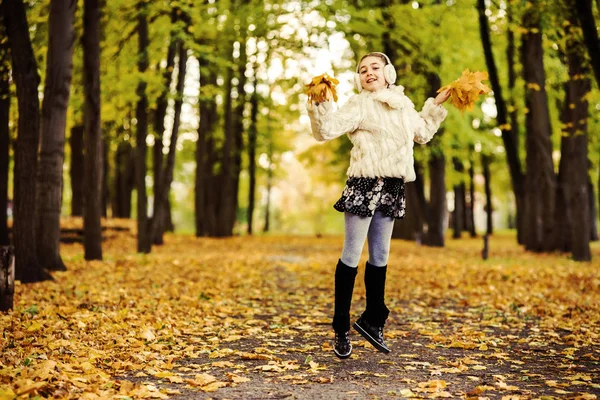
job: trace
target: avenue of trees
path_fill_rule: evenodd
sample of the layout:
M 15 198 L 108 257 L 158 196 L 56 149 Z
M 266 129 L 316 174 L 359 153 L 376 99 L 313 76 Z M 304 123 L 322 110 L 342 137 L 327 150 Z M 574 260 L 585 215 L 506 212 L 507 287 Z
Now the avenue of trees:
M 338 71 L 352 69 L 362 52 L 381 49 L 393 60 L 401 83 L 417 105 L 467 69 L 488 71 L 492 93 L 472 113 L 453 110 L 432 143 L 416 148 L 417 182 L 407 185 L 408 218 L 396 224 L 394 236 L 442 247 L 448 214 L 447 192 L 454 193 L 450 226 L 457 239 L 464 230 L 475 237 L 475 198 L 485 198 L 487 234 L 493 233 L 492 215 L 493 199 L 501 194 L 513 204 L 518 243 L 534 252 L 567 251 L 575 261 L 591 260 L 590 241 L 597 240 L 597 224 L 600 142 L 600 42 L 598 28 L 600 2 L 589 0 L 482 0 L 246 1 L 48 0 L 42 1 L 0 0 L 0 245 L 14 245 L 17 277 L 22 283 L 51 279 L 50 272 L 67 268 L 60 257 L 60 218 L 65 197 L 69 199 L 69 214 L 84 217 L 83 240 L 85 259 L 102 259 L 102 217 L 137 218 L 137 251 L 147 253 L 163 242 L 164 232 L 173 229 L 173 187 L 178 173 L 191 169 L 195 233 L 199 236 L 229 237 L 242 222 L 248 234 L 269 229 L 270 203 L 259 214 L 265 219 L 257 226 L 259 188 L 269 194 L 281 173 L 280 160 L 299 135 L 306 135 L 307 126 L 300 128 L 305 77 L 324 71 L 308 71 L 301 61 L 312 55 L 311 49 L 331 47 L 330 36 L 341 33 L 350 46 L 333 67 Z M 324 145 L 316 144 L 299 156 L 324 184 L 343 181 L 350 144 L 344 139 Z M 484 194 L 476 195 L 475 175 L 485 177 Z M 12 227 L 6 212 L 10 196 L 13 206 Z M 273 74 L 273 65 L 280 65 L 283 73 Z M 68 169 L 69 186 L 62 182 Z M 317 199 L 330 204 L 336 199 Z

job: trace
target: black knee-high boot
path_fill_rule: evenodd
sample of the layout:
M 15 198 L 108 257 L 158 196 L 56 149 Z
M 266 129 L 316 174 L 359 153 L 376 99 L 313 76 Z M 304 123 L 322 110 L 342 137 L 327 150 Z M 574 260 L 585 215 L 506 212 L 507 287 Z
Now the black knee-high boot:
M 335 276 L 335 294 L 334 315 L 332 325 L 335 332 L 348 332 L 350 328 L 350 311 L 352 296 L 355 280 L 357 273 L 357 269 L 346 265 L 339 259 L 336 269 Z
M 365 272 L 364 279 L 366 291 L 366 309 L 363 316 L 367 321 L 373 325 L 383 327 L 389 315 L 389 310 L 385 304 L 385 286 L 387 270 L 387 266 L 379 267 L 371 264 L 367 262 Z
M 350 357 L 352 350 L 352 346 L 348 337 L 348 333 L 350 329 L 350 309 L 355 279 L 357 272 L 357 268 L 353 268 L 346 265 L 339 259 L 336 269 L 335 276 L 335 294 L 334 315 L 332 325 L 335 332 L 334 352 L 338 357 L 342 359 Z
M 379 267 L 372 265 L 367 262 L 366 266 L 364 279 L 366 290 L 366 310 L 354 324 L 354 328 L 377 349 L 387 354 L 391 351 L 384 342 L 383 333 L 383 328 L 389 315 L 389 310 L 385 304 L 385 286 L 387 266 Z

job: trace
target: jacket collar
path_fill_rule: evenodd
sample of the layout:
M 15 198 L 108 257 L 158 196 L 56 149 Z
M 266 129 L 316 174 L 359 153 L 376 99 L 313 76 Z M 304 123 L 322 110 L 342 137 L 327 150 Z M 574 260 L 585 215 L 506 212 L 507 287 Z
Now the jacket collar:
M 404 108 L 405 104 L 404 97 L 404 87 L 400 85 L 391 85 L 390 87 L 373 92 L 369 92 L 364 89 L 360 94 L 364 94 L 391 107 L 392 108 L 400 110 Z

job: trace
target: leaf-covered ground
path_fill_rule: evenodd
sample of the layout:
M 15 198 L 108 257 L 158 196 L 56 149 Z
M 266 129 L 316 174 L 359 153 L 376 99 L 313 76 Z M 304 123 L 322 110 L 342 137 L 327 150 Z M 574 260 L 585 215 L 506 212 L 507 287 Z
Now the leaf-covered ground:
M 354 332 L 352 338 L 355 351 L 349 360 L 339 360 L 332 354 L 330 320 L 332 309 L 334 268 L 342 246 L 342 238 L 269 237 L 213 239 L 171 235 L 149 255 L 136 254 L 135 238 L 130 231 L 105 230 L 104 262 L 84 262 L 80 243 L 62 245 L 62 253 L 69 270 L 54 274 L 56 281 L 17 286 L 14 311 L 0 315 L 0 399 L 53 398 L 293 399 L 458 398 L 502 399 L 559 398 L 596 399 L 600 392 L 600 245 L 593 244 L 594 263 L 574 263 L 564 255 L 540 255 L 524 252 L 511 235 L 491 237 L 489 260 L 480 260 L 481 239 L 447 240 L 446 249 L 430 248 L 394 240 L 388 268 L 387 299 L 392 313 L 385 332 L 393 352 L 388 355 L 378 353 Z M 356 318 L 365 306 L 363 279 L 357 279 L 352 313 Z M 133 226 L 131 222 L 113 221 L 106 224 Z

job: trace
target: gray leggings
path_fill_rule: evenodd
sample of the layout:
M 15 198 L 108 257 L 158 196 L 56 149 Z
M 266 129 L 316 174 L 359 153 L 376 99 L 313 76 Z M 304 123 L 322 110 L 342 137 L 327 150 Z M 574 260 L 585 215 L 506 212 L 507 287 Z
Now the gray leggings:
M 372 217 L 364 217 L 345 212 L 345 234 L 344 245 L 341 260 L 345 265 L 352 267 L 357 267 L 359 262 L 366 238 L 368 239 L 369 263 L 375 266 L 386 266 L 388 261 L 392 232 L 394 224 L 394 218 L 385 216 L 380 211 L 376 211 Z

